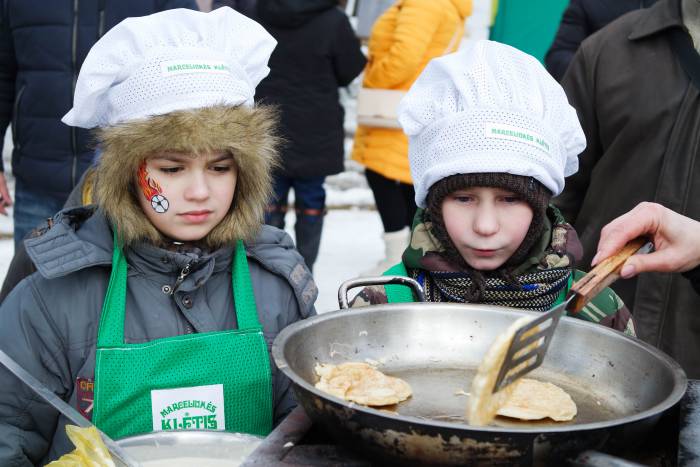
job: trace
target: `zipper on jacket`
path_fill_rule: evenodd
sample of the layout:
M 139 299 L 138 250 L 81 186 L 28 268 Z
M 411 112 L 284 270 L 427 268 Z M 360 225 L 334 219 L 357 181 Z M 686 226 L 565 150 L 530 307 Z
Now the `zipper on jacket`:
M 79 0 L 74 0 L 73 5 L 73 17 L 72 40 L 71 46 L 72 70 L 73 75 L 72 80 L 71 99 L 71 103 L 73 102 L 78 75 L 77 64 L 77 40 L 79 11 Z M 71 174 L 71 189 L 76 186 L 77 170 L 77 134 L 75 126 L 71 126 L 71 144 L 73 156 Z
M 172 290 L 171 295 L 174 295 L 178 288 L 185 279 L 189 274 L 191 270 L 191 265 L 194 263 L 188 263 L 180 272 L 180 273 L 174 285 Z
M 17 126 L 19 122 L 19 108 L 21 99 L 26 87 L 24 84 L 17 93 L 14 104 L 12 118 L 13 118 L 12 127 L 12 132 L 13 144 L 14 148 L 18 151 L 20 150 L 21 146 L 18 140 L 18 133 Z
M 178 277 L 172 289 L 171 295 L 173 295 L 191 271 L 191 267 L 194 262 L 191 262 L 186 265 L 180 272 Z M 185 316 L 185 325 L 184 334 L 192 334 L 195 332 L 194 328 L 190 323 Z

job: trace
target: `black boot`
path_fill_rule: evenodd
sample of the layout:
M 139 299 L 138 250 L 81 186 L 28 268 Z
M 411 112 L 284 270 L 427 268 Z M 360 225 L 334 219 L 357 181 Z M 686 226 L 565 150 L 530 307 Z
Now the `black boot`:
M 323 225 L 323 220 L 325 213 L 323 210 L 313 209 L 302 209 L 296 211 L 297 216 L 295 225 L 296 243 L 297 249 L 305 261 L 310 270 L 313 270 L 313 266 L 318 255 Z

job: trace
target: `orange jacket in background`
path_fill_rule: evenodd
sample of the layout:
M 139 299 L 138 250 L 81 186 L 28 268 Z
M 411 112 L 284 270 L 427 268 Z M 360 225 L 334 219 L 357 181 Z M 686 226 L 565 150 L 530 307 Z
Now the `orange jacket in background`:
M 472 11 L 472 0 L 397 0 L 374 24 L 370 37 L 368 63 L 365 69 L 363 85 L 370 88 L 408 90 L 431 59 L 457 49 L 462 36 L 465 21 Z M 388 178 L 406 183 L 412 183 L 408 161 L 408 140 L 400 129 L 373 128 L 358 126 L 355 137 L 352 158 L 372 170 Z M 450 51 L 446 50 L 454 38 L 454 45 Z

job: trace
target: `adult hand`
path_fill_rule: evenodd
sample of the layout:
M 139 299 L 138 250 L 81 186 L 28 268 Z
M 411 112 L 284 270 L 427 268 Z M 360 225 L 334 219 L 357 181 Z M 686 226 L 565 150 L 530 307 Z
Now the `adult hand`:
M 4 173 L 0 172 L 0 214 L 7 215 L 7 210 L 6 208 L 12 205 L 12 199 L 8 189 Z
M 626 278 L 632 277 L 642 272 L 654 271 L 661 272 L 684 272 L 694 268 L 700 264 L 700 222 L 690 219 L 656 203 L 643 202 L 627 213 L 610 222 L 602 230 L 597 252 L 592 262 L 593 266 L 620 250 L 629 241 L 640 236 L 647 236 L 651 238 L 656 250 L 650 254 L 634 255 L 626 261 L 621 271 L 621 277 Z

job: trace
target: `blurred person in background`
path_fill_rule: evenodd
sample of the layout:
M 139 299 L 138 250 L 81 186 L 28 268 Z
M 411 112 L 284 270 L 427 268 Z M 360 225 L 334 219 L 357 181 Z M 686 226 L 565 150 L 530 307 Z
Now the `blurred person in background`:
M 0 0 L 0 133 L 4 133 L 11 122 L 13 140 L 12 171 L 16 179 L 14 199 L 14 238 L 16 246 L 30 230 L 62 208 L 70 192 L 94 158 L 94 149 L 87 131 L 70 127 L 59 120 L 71 108 L 74 90 L 79 71 L 90 47 L 112 27 L 127 17 L 145 15 L 174 8 L 198 9 L 194 0 L 65 0 L 52 2 L 50 7 L 42 0 Z M 7 215 L 7 208 L 13 203 L 0 159 L 0 214 Z
M 545 58 L 545 64 L 547 69 L 554 78 L 560 81 L 573 57 L 583 40 L 625 13 L 650 6 L 657 0 L 571 0 L 563 15 L 559 28 L 552 44 Z
M 643 201 L 655 202 L 693 219 L 700 219 L 700 165 L 698 161 L 700 129 L 700 56 L 697 51 L 700 40 L 700 3 L 696 0 L 659 0 L 649 8 L 628 13 L 584 41 L 572 61 L 561 82 L 569 100 L 576 109 L 587 139 L 587 147 L 579 157 L 580 171 L 568 178 L 564 192 L 553 201 L 580 234 L 584 253 L 583 264 L 590 264 L 603 226 Z M 633 312 L 639 337 L 668 353 L 682 365 L 690 378 L 700 378 L 700 312 L 700 298 L 687 281 L 677 275 L 652 273 L 616 283 L 613 287 Z
M 265 223 L 284 229 L 289 191 L 294 189 L 296 218 L 295 227 L 296 245 L 308 267 L 312 268 L 318 253 L 326 208 L 324 182 L 326 176 L 344 171 L 344 111 L 339 101 L 338 87 L 350 84 L 364 68 L 366 61 L 348 18 L 338 6 L 337 0 L 258 0 L 255 18 L 279 42 L 270 59 L 270 74 L 256 89 L 256 101 L 277 106 L 280 112 L 280 134 L 284 140 L 281 152 L 281 165 L 274 175 L 274 198 L 267 208 Z
M 247 16 L 251 17 L 255 15 L 255 8 L 257 0 L 212 0 L 212 9 L 219 8 L 223 6 L 227 6 Z
M 408 90 L 431 59 L 456 50 L 463 35 L 465 19 L 472 13 L 472 0 L 398 0 L 380 16 L 373 27 L 369 40 L 369 57 L 363 80 L 363 87 L 374 89 Z M 398 262 L 408 242 L 413 217 L 417 208 L 408 162 L 408 140 L 400 128 L 383 128 L 358 125 L 355 136 L 352 158 L 365 166 L 366 177 L 374 196 L 384 229 L 383 237 L 386 257 L 366 274 L 379 274 Z

